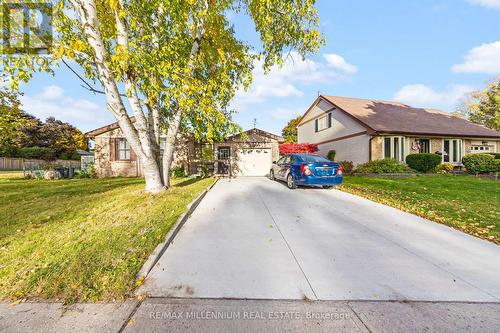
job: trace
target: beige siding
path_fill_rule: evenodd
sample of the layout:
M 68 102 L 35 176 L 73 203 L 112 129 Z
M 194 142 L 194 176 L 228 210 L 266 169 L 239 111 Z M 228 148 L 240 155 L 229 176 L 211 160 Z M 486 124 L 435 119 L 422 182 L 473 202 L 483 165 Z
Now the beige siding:
M 334 139 L 366 131 L 364 127 L 343 112 L 338 110 L 333 110 L 332 123 L 332 127 L 315 133 L 315 120 L 304 123 L 298 127 L 298 143 L 320 143 Z M 322 109 L 315 107 L 310 112 L 311 116 L 307 119 L 313 119 L 319 115 L 327 115 Z M 330 104 L 328 109 L 325 105 L 322 107 L 326 110 L 330 109 L 333 105 Z
M 237 152 L 241 149 L 269 149 L 271 156 L 271 161 L 277 161 L 279 158 L 279 144 L 276 140 L 260 135 L 256 133 L 250 133 L 244 141 L 239 140 L 238 138 L 233 141 L 229 141 L 221 143 L 214 143 L 214 150 L 215 158 L 217 158 L 217 152 L 219 147 L 230 147 L 230 155 L 231 175 L 237 175 L 241 173 L 238 167 L 238 162 L 240 159 Z M 218 163 L 215 163 L 215 173 L 218 173 Z
M 500 142 L 495 140 L 487 139 L 479 140 L 481 139 L 476 139 L 472 140 L 469 140 L 469 148 L 468 152 L 466 149 L 466 154 L 473 152 L 476 153 L 480 153 L 485 151 L 472 151 L 471 148 L 474 144 L 474 146 L 479 146 L 486 145 L 490 147 L 490 149 L 488 152 L 492 153 L 496 153 L 500 152 L 499 148 Z
M 370 136 L 366 134 L 336 141 L 318 145 L 319 150 L 318 154 L 326 157 L 329 150 L 335 150 L 336 154 L 335 161 L 343 161 L 345 160 L 352 161 L 355 166 L 369 161 L 369 147 Z
M 384 158 L 383 157 L 382 155 L 383 153 L 383 141 L 382 137 L 378 136 L 376 136 L 372 138 L 371 145 L 371 160 L 375 160 Z
M 301 123 L 311 120 L 322 114 L 327 111 L 333 108 L 333 105 L 326 101 L 322 100 L 306 114 Z
M 431 144 L 430 151 L 432 153 L 434 153 L 438 152 L 442 153 L 443 147 L 443 139 L 441 138 L 433 138 L 429 140 Z

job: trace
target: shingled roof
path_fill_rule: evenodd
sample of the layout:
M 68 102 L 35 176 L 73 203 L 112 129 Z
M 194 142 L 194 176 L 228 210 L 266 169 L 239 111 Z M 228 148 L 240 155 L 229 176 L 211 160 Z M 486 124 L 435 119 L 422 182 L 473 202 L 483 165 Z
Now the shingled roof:
M 461 137 L 500 138 L 500 132 L 476 124 L 446 112 L 432 109 L 416 108 L 401 103 L 385 101 L 333 96 L 319 96 L 318 100 L 323 99 L 329 102 L 339 109 L 352 117 L 366 127 L 369 132 L 382 133 L 409 134 Z

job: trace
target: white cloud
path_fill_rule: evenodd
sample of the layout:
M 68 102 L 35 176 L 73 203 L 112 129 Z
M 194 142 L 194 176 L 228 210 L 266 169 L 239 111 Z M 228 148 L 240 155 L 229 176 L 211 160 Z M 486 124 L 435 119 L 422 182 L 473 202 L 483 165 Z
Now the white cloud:
M 39 96 L 40 98 L 50 100 L 58 99 L 62 97 L 63 97 L 63 89 L 60 87 L 56 85 L 51 85 L 43 88 L 43 89 Z
M 282 120 L 287 120 L 287 121 L 296 117 L 303 114 L 307 108 L 307 105 L 306 107 L 296 108 L 287 108 L 279 107 L 270 112 L 271 116 L 275 119 Z
M 302 59 L 299 54 L 295 52 L 291 52 L 285 61 L 282 67 L 277 66 L 273 66 L 266 75 L 262 68 L 262 61 L 256 61 L 253 73 L 253 81 L 251 86 L 247 92 L 242 89 L 237 92 L 232 105 L 238 112 L 245 108 L 249 105 L 263 102 L 270 98 L 277 98 L 300 97 L 304 95 L 298 86 L 303 85 L 309 85 L 313 83 L 325 83 L 335 78 L 341 78 L 348 74 L 354 74 L 351 67 L 347 72 L 345 65 L 343 69 L 332 66 L 327 63 L 318 62 L 311 59 Z M 348 66 L 353 66 L 346 63 L 344 64 Z M 340 69 L 342 73 L 337 72 Z
M 84 131 L 96 128 L 112 121 L 106 109 L 105 105 L 100 105 L 84 98 L 76 98 L 65 95 L 63 89 L 56 85 L 51 85 L 42 88 L 40 93 L 33 96 L 24 95 L 20 98 L 23 105 L 23 110 L 43 120 L 51 116 L 74 125 Z
M 323 55 L 326 60 L 329 67 L 332 67 L 348 74 L 353 74 L 357 72 L 357 67 L 351 64 L 347 63 L 343 57 L 339 55 L 332 53 L 330 54 L 323 54 Z
M 475 90 L 473 87 L 462 85 L 454 85 L 443 91 L 439 92 L 423 84 L 416 84 L 412 85 L 407 85 L 403 87 L 394 95 L 393 99 L 411 106 L 420 107 L 435 108 L 449 111 L 453 110 L 464 95 Z
M 464 63 L 455 65 L 452 68 L 453 71 L 459 73 L 477 73 L 496 74 L 500 73 L 500 40 L 492 43 L 483 44 L 480 46 L 472 48 L 465 57 Z
M 496 9 L 499 9 L 500 11 L 500 0 L 467 0 L 467 2 L 484 7 Z

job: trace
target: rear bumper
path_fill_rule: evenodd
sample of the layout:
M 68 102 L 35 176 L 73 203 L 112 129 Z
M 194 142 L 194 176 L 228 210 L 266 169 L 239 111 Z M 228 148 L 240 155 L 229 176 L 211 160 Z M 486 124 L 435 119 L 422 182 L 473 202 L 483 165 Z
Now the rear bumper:
M 341 184 L 343 180 L 343 176 L 342 175 L 340 176 L 323 177 L 309 176 L 303 176 L 296 179 L 296 184 L 298 185 L 315 186 L 332 186 L 339 185 Z

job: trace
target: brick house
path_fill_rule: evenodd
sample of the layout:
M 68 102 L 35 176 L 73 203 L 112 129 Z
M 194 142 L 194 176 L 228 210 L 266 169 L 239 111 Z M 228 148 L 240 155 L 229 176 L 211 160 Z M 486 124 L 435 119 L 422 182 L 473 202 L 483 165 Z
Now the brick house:
M 461 159 L 465 154 L 491 152 L 500 152 L 500 132 L 478 125 L 446 112 L 431 109 L 415 108 L 401 103 L 344 97 L 320 95 L 305 113 L 298 124 L 298 142 L 318 144 L 319 154 L 325 156 L 331 150 L 336 150 L 336 160 L 350 160 L 356 165 L 373 160 L 385 158 L 393 158 L 404 162 L 407 155 L 415 153 L 436 153 L 442 155 L 442 162 L 449 162 L 457 166 L 461 166 Z
M 212 143 L 197 143 L 192 135 L 178 135 L 178 148 L 174 156 L 173 167 L 182 166 L 187 173 L 194 174 L 205 172 L 221 175 L 234 176 L 262 176 L 267 175 L 271 167 L 272 162 L 279 158 L 279 143 L 285 142 L 283 138 L 268 132 L 254 128 L 243 133 L 229 137 L 222 142 Z M 113 123 L 86 133 L 86 137 L 94 141 L 95 171 L 99 177 L 113 177 L 117 176 L 134 177 L 142 176 L 142 169 L 141 162 L 129 145 L 117 123 Z M 165 137 L 161 137 L 161 143 L 160 148 L 162 153 Z

